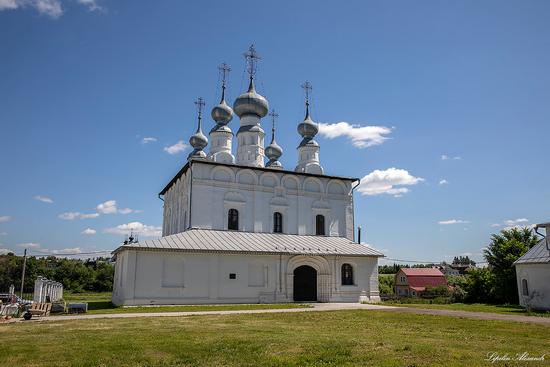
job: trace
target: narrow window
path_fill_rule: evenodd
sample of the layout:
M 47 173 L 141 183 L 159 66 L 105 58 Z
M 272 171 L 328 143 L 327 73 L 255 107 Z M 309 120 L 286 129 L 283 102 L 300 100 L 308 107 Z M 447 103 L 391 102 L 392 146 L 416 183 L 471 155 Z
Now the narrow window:
M 239 221 L 238 215 L 239 215 L 237 210 L 235 209 L 229 209 L 228 214 L 228 230 L 237 230 L 239 229 L 239 225 L 238 221 Z
M 275 212 L 273 215 L 273 232 L 276 233 L 281 233 L 283 232 L 282 215 L 280 212 Z
M 346 263 L 342 265 L 341 270 L 341 281 L 342 285 L 352 285 L 354 284 L 353 277 L 353 268 L 350 264 Z
M 316 235 L 325 235 L 325 217 L 322 215 L 317 215 L 316 218 Z
M 522 279 L 522 295 L 527 296 L 529 296 L 528 283 L 526 279 Z

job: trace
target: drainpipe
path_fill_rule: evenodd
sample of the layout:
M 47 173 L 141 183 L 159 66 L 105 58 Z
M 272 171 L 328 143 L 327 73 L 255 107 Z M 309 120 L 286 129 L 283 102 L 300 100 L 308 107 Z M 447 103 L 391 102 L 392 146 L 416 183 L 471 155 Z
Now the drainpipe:
M 193 177 L 192 162 L 190 159 L 189 163 L 190 177 L 190 185 L 189 204 L 189 215 L 188 228 L 186 229 L 190 229 L 192 225 L 192 189 Z
M 352 219 L 353 237 L 353 241 L 355 241 L 355 213 L 354 202 L 354 198 L 353 193 L 354 195 L 354 190 L 358 187 L 361 182 L 361 180 L 359 179 L 357 179 L 357 183 L 356 185 L 352 187 L 351 195 L 352 199 L 353 212 L 352 213 L 353 217 Z
M 538 231 L 540 227 L 538 226 L 540 225 L 536 225 L 534 229 L 536 233 L 545 239 L 546 248 L 550 254 L 550 243 L 548 233 L 550 227 L 549 226 L 545 226 L 546 235 L 544 235 Z
M 360 244 L 361 244 L 361 226 L 358 226 L 358 238 L 357 243 Z

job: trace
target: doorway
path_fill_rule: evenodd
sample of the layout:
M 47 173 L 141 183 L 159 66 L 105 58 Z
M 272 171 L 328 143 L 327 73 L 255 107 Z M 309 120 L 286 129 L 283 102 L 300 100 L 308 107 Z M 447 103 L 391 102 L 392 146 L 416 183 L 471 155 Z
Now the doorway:
M 303 265 L 298 267 L 294 270 L 293 293 L 293 297 L 294 301 L 310 301 L 314 302 L 317 301 L 317 271 L 312 267 L 307 265 Z

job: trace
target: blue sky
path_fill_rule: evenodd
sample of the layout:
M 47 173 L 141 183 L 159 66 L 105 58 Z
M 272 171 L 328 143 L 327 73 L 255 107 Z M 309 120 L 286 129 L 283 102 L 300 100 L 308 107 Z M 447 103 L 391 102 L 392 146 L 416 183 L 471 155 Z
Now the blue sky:
M 25 246 L 35 253 L 84 252 L 115 249 L 130 223 L 140 222 L 144 237 L 155 234 L 162 223 L 162 203 L 156 195 L 185 162 L 188 149 L 173 155 L 163 149 L 188 140 L 196 126 L 194 99 L 202 95 L 209 110 L 219 99 L 219 79 L 216 67 L 224 60 L 232 66 L 227 93 L 231 102 L 246 86 L 243 53 L 252 42 L 263 57 L 259 70 L 257 88 L 279 113 L 277 141 L 285 149 L 281 162 L 290 170 L 296 165 L 297 125 L 303 117 L 303 94 L 300 85 L 305 79 L 313 83 L 312 118 L 324 124 L 319 137 L 322 164 L 327 174 L 366 177 L 355 197 L 356 224 L 363 226 L 363 239 L 393 258 L 432 261 L 448 260 L 462 253 L 478 259 L 491 234 L 507 226 L 548 221 L 550 192 L 548 162 L 550 103 L 550 1 L 361 1 L 341 3 L 302 2 L 217 2 L 77 0 L 0 0 L 0 167 L 0 248 L 21 252 Z M 237 118 L 230 125 L 236 130 Z

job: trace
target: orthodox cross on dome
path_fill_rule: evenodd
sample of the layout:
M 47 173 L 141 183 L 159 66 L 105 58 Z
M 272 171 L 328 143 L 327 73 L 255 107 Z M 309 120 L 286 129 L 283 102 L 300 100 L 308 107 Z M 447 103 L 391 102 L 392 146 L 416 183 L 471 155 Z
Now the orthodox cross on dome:
M 205 105 L 204 99 L 202 97 L 198 97 L 198 99 L 193 103 L 197 106 L 198 118 L 198 128 L 200 131 L 201 126 L 202 112 L 202 110 Z
M 309 97 L 312 90 L 312 86 L 310 82 L 309 81 L 305 81 L 301 86 L 304 90 L 305 92 L 306 102 L 305 100 L 306 106 L 306 118 L 309 117 Z
M 312 90 L 312 86 L 310 82 L 309 81 L 305 81 L 301 86 L 303 90 L 304 88 L 306 99 L 306 103 L 310 104 L 309 103 L 309 96 Z
M 204 99 L 202 97 L 198 97 L 198 99 L 193 103 L 197 106 L 197 110 L 199 119 L 201 119 L 202 115 L 202 110 L 205 105 Z
M 229 73 L 231 70 L 230 66 L 226 63 L 224 62 L 218 66 L 218 69 L 220 73 L 222 81 L 222 101 L 223 99 L 226 86 L 226 78 Z
M 279 116 L 273 108 L 269 114 L 270 117 L 271 115 L 272 121 L 272 143 L 275 139 L 275 122 L 277 117 L 279 117 Z
M 247 70 L 250 76 L 250 79 L 253 79 L 256 72 L 257 66 L 258 61 L 261 59 L 260 55 L 258 54 L 254 46 L 254 44 L 253 44 L 249 47 L 248 51 L 243 54 L 245 56 L 247 64 Z

